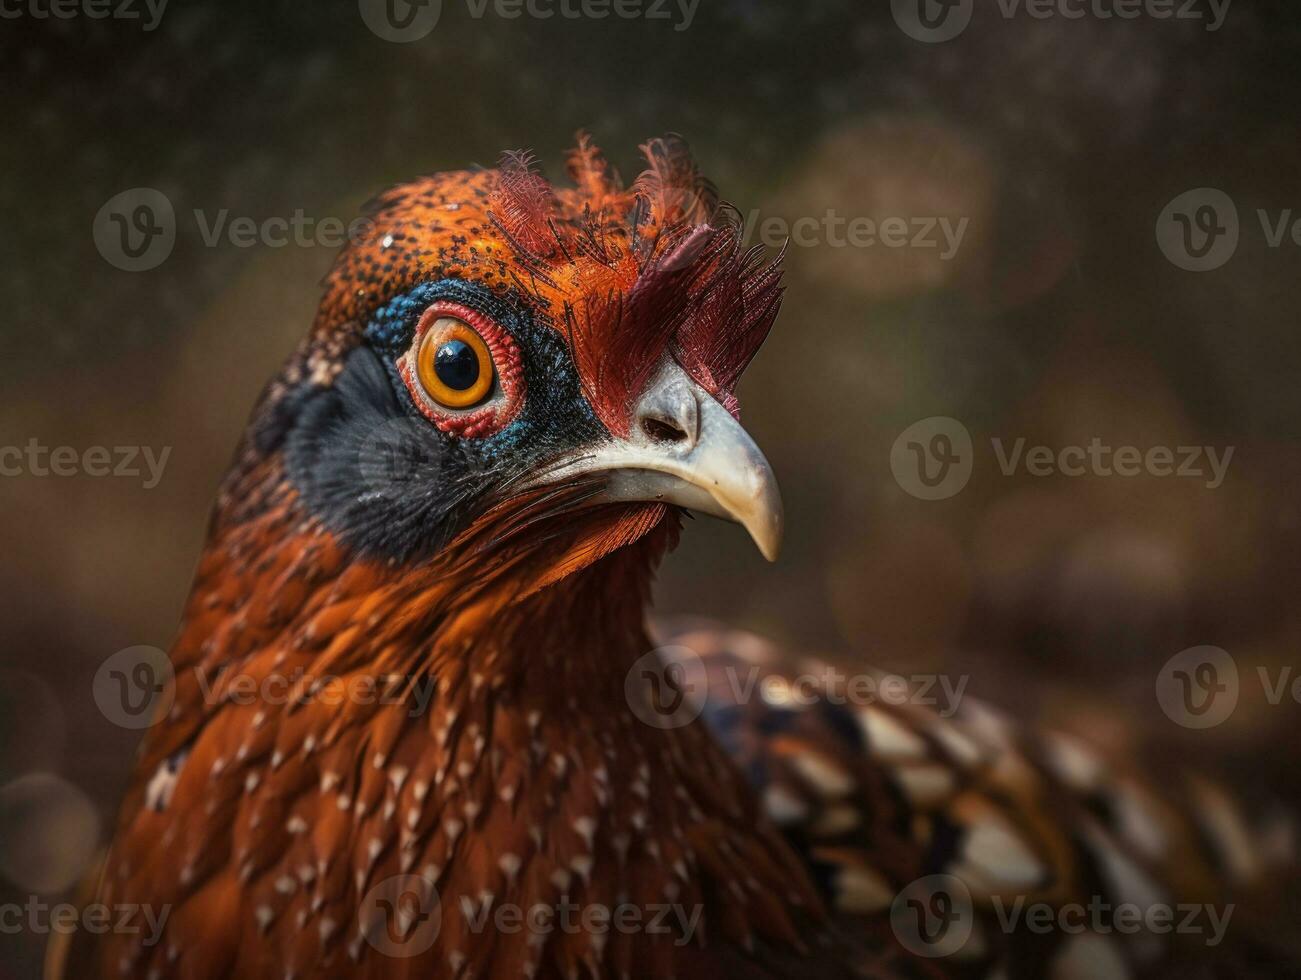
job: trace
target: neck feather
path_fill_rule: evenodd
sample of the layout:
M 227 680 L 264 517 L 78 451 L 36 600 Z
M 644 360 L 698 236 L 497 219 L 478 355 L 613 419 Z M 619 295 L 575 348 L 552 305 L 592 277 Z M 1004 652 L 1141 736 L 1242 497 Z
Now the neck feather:
M 543 563 L 506 548 L 486 549 L 473 541 L 444 561 L 412 569 L 351 559 L 330 535 L 301 517 L 292 498 L 278 499 L 253 517 L 216 521 L 173 656 L 177 675 L 175 707 L 147 741 L 134 807 L 141 808 L 153 767 L 188 752 L 163 841 L 181 854 L 175 889 L 223 858 L 250 894 L 268 942 L 242 954 L 236 965 L 256 973 L 261 955 L 283 964 L 304 949 L 303 930 L 320 939 L 313 957 L 375 956 L 364 938 L 383 926 L 365 907 L 364 895 L 393 876 L 417 876 L 438 899 L 438 942 L 413 961 L 445 973 L 573 975 L 585 966 L 603 975 L 669 975 L 704 939 L 794 944 L 799 920 L 819 914 L 806 877 L 760 814 L 743 779 L 699 721 L 666 731 L 638 721 L 625 698 L 625 678 L 634 661 L 653 648 L 643 624 L 650 577 L 676 532 L 661 511 L 623 516 L 610 549 L 610 515 L 558 538 Z M 633 929 L 503 929 L 494 917 L 541 905 L 598 917 L 622 910 Z M 193 775 L 194 799 L 182 792 Z

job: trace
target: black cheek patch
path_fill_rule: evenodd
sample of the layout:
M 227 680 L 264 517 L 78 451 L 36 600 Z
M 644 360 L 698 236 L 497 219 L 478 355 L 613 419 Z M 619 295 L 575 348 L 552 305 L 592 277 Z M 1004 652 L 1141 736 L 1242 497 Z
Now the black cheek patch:
M 399 351 L 390 332 L 376 350 L 377 335 L 349 354 L 332 386 L 320 387 L 305 383 L 282 400 L 265 427 L 282 442 L 286 471 L 308 510 L 346 545 L 371 558 L 409 562 L 431 557 L 472 521 L 499 488 L 552 458 L 600 439 L 606 433 L 584 398 L 570 356 L 560 336 L 512 307 L 507 320 L 499 297 L 481 298 L 473 285 L 457 282 L 448 297 L 494 314 L 511 332 L 520 349 L 525 387 L 524 402 L 518 416 L 500 432 L 479 439 L 442 433 L 420 414 L 395 367 Z M 418 288 L 422 302 L 444 298 L 432 283 Z M 417 303 L 399 304 L 418 316 Z
M 411 412 L 398 396 L 392 375 L 374 351 L 364 346 L 348 354 L 342 371 L 330 388 L 315 388 L 301 401 L 284 443 L 285 469 L 308 510 L 347 545 L 369 557 L 410 561 L 434 554 L 464 525 L 468 510 L 477 496 L 503 476 L 486 469 L 457 442 Z

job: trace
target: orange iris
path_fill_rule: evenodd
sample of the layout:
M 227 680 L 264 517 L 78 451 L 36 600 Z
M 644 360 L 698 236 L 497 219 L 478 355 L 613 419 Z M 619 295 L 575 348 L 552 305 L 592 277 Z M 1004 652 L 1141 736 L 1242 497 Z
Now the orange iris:
M 441 406 L 454 409 L 469 408 L 481 402 L 492 390 L 495 375 L 492 357 L 487 345 L 478 333 L 463 321 L 450 316 L 436 321 L 425 334 L 416 357 L 417 375 L 426 392 Z

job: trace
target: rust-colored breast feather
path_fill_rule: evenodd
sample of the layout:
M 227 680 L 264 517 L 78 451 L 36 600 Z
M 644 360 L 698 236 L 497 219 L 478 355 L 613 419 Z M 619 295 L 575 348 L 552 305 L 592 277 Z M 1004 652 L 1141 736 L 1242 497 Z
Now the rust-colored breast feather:
M 486 566 L 479 541 L 462 543 L 473 578 L 440 564 L 402 572 L 365 562 L 343 563 L 337 546 L 304 521 L 274 466 L 255 473 L 266 506 L 255 519 L 218 524 L 208 545 L 173 656 L 176 695 L 167 719 L 148 736 L 103 872 L 100 900 L 169 909 L 163 941 L 153 946 L 130 934 L 106 936 L 94 954 L 102 975 L 180 977 L 714 975 L 731 950 L 766 942 L 798 947 L 805 928 L 821 918 L 821 902 L 775 828 L 764 821 L 744 779 L 702 726 L 662 733 L 627 717 L 621 679 L 606 685 L 599 661 L 632 658 L 650 645 L 640 626 L 644 551 L 618 551 L 591 578 L 591 593 L 539 588 L 558 562 L 577 569 L 643 533 L 668 533 L 637 523 L 611 541 L 608 515 L 591 536 L 576 521 L 572 548 L 557 541 L 544 568 L 515 567 L 508 547 Z M 702 946 L 694 924 L 668 923 L 663 934 L 552 930 L 542 940 L 474 924 L 503 902 L 524 909 L 570 901 L 582 908 L 701 909 L 713 942 Z M 415 888 L 423 903 L 405 926 L 395 926 L 389 912 Z M 436 942 L 399 934 L 401 956 L 385 950 L 387 929 L 432 929 Z M 585 630 L 593 614 L 633 628 Z M 553 623 L 554 632 L 521 638 L 525 624 Z M 627 650 L 610 645 L 610 636 L 626 635 Z

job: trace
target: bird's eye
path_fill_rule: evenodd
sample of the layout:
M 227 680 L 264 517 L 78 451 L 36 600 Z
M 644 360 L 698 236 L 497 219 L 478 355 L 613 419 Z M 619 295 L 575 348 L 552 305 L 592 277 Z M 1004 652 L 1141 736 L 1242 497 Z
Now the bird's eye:
M 454 317 L 443 317 L 431 326 L 422 339 L 416 360 L 418 378 L 425 390 L 436 403 L 446 408 L 461 409 L 473 407 L 483 401 L 492 390 L 494 382 L 493 359 L 486 343 L 470 325 Z
M 444 433 L 462 438 L 479 438 L 493 435 L 511 422 L 524 402 L 525 387 L 520 349 L 511 332 L 482 311 L 442 298 L 427 306 L 415 324 L 412 341 L 395 365 L 417 410 Z

